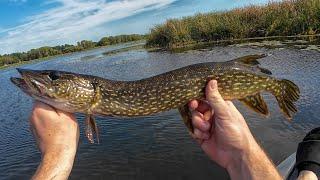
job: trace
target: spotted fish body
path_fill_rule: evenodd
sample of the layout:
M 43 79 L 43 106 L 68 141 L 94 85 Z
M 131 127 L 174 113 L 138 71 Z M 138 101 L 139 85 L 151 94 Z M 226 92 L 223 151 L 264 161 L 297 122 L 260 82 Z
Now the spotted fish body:
M 277 79 L 270 76 L 271 72 L 269 70 L 259 67 L 257 59 L 265 57 L 264 55 L 251 55 L 226 62 L 211 62 L 192 65 L 178 69 L 152 77 L 135 81 L 117 81 L 109 80 L 98 77 L 58 71 L 44 71 L 38 72 L 27 70 L 19 70 L 22 75 L 23 79 L 17 78 L 10 79 L 25 92 L 36 99 L 62 110 L 72 112 L 80 112 L 88 114 L 86 132 L 89 140 L 93 141 L 93 133 L 97 133 L 96 125 L 92 115 L 101 115 L 125 117 L 143 116 L 153 114 L 172 109 L 179 109 L 183 119 L 190 131 L 193 131 L 190 114 L 187 104 L 192 99 L 205 100 L 204 90 L 208 81 L 214 79 L 218 81 L 219 92 L 225 100 L 229 100 L 238 99 L 252 109 L 261 114 L 268 115 L 268 108 L 259 92 L 266 91 L 272 93 L 276 98 L 282 111 L 290 119 L 297 110 L 293 102 L 297 101 L 299 97 L 299 89 L 295 84 L 288 80 Z M 39 85 L 46 90 L 37 90 Z M 42 81 L 47 77 L 46 84 Z

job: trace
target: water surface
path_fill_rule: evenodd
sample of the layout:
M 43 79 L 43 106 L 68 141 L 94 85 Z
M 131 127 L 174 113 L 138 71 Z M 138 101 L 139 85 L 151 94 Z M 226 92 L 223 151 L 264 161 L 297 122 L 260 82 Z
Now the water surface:
M 271 112 L 270 118 L 265 118 L 247 109 L 236 101 L 237 106 L 244 115 L 255 137 L 276 164 L 280 162 L 296 150 L 297 144 L 309 130 L 320 125 L 319 109 L 320 101 L 320 71 L 320 53 L 316 51 L 280 48 L 282 49 L 266 49 L 262 47 L 216 47 L 199 51 L 192 51 L 181 53 L 155 52 L 148 52 L 142 49 L 123 52 L 105 57 L 103 53 L 119 47 L 114 46 L 110 48 L 104 48 L 57 57 L 49 61 L 20 66 L 24 68 L 37 69 L 52 69 L 69 71 L 100 76 L 106 78 L 117 80 L 134 80 L 148 77 L 188 65 L 203 62 L 213 62 L 224 61 L 250 54 L 259 53 L 266 53 L 270 55 L 261 61 L 262 66 L 271 70 L 276 77 L 289 79 L 295 82 L 301 89 L 301 99 L 297 102 L 298 112 L 291 123 L 286 120 L 279 110 L 274 97 L 268 94 L 263 94 Z M 228 177 L 225 171 L 207 158 L 196 143 L 190 138 L 176 109 L 156 115 L 137 118 L 126 118 L 98 117 L 97 122 L 99 126 L 101 144 L 90 145 L 83 134 L 84 115 L 77 114 L 81 130 L 79 148 L 70 179 L 215 179 L 224 179 Z M 33 101 L 10 83 L 9 78 L 18 75 L 14 68 L 0 70 L 0 94 L 1 98 L 0 109 L 0 169 L 0 179 L 29 179 L 35 171 L 40 160 L 40 156 L 32 136 L 29 130 L 28 119 Z

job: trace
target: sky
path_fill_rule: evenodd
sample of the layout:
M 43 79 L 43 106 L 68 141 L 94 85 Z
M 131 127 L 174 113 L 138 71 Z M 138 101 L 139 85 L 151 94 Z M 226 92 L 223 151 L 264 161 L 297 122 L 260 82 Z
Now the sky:
M 98 41 L 101 37 L 122 34 L 131 34 L 135 33 L 142 34 L 148 33 L 153 26 L 163 23 L 166 19 L 175 18 L 192 15 L 198 13 L 202 13 L 214 11 L 221 11 L 253 4 L 266 4 L 269 0 L 0 0 L 0 54 L 25 51 L 43 46 L 53 46 L 63 44 L 76 44 L 76 42 L 84 39 L 89 40 Z

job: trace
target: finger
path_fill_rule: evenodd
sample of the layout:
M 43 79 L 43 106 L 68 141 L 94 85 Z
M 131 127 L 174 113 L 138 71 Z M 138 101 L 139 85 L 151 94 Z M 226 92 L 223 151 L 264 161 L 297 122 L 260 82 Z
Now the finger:
M 206 87 L 206 98 L 208 101 L 216 116 L 220 117 L 224 117 L 229 116 L 228 107 L 226 103 L 219 92 L 218 89 L 217 81 L 215 80 L 211 80 Z
M 197 108 L 199 104 L 197 100 L 192 100 L 188 103 L 190 110 L 196 110 L 196 108 Z
M 53 107 L 47 104 L 43 103 L 39 101 L 35 101 L 34 104 L 33 108 L 33 112 L 37 115 L 42 115 L 50 113 L 53 115 L 52 113 L 53 113 L 59 116 L 65 118 L 63 117 L 67 117 L 71 119 L 75 120 L 75 116 L 71 113 L 67 112 L 57 109 L 56 109 Z
M 226 101 L 227 104 L 231 113 L 237 116 L 242 116 L 242 115 L 235 106 L 232 102 L 233 101 Z
M 188 104 L 191 111 L 194 111 L 195 110 L 200 112 L 203 113 L 211 109 L 210 105 L 206 102 L 201 100 L 193 100 L 188 103 Z
M 194 127 L 200 129 L 200 130 L 206 132 L 204 131 L 209 131 L 211 126 L 209 122 L 205 120 L 203 116 L 200 112 L 196 111 L 193 111 L 195 112 L 192 112 L 192 123 Z
M 199 143 L 201 146 L 204 141 L 203 139 L 196 139 L 197 143 Z
M 64 119 L 70 119 L 74 121 L 76 121 L 75 115 L 72 113 L 67 112 L 56 109 L 56 113 L 61 117 Z
M 34 101 L 34 103 L 33 110 L 42 111 L 54 111 L 54 108 L 53 107 L 39 101 Z
M 211 109 L 210 104 L 209 106 L 208 102 L 200 100 L 199 102 L 198 100 L 198 108 L 197 106 L 196 110 L 204 114 L 205 112 Z
M 200 139 L 206 140 L 209 139 L 210 136 L 209 133 L 203 132 L 202 131 L 198 129 L 194 129 L 194 133 L 193 133 L 195 138 Z
M 213 113 L 212 114 L 212 110 L 209 110 L 204 113 L 203 114 L 203 118 L 205 121 L 209 121 L 212 117 Z
M 189 131 L 189 133 L 193 139 L 195 139 L 197 142 L 198 143 L 201 145 L 202 144 L 204 140 L 202 139 L 198 139 L 194 134 Z
M 30 133 L 31 132 L 34 137 L 34 138 L 38 138 L 38 137 L 37 133 L 35 129 L 32 125 L 31 123 L 29 126 Z

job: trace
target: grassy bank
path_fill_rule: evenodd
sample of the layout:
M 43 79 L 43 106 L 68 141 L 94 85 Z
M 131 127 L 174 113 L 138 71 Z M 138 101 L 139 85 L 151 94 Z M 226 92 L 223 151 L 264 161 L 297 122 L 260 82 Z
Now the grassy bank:
M 320 0 L 285 0 L 281 2 L 271 2 L 264 6 L 252 6 L 234 9 L 229 11 L 221 12 L 215 12 L 204 14 L 198 14 L 194 16 L 186 17 L 179 19 L 173 19 L 167 20 L 164 24 L 155 26 L 151 31 L 147 39 L 147 47 L 157 47 L 170 49 L 196 43 L 224 40 L 261 37 L 278 36 L 313 35 L 320 33 Z

